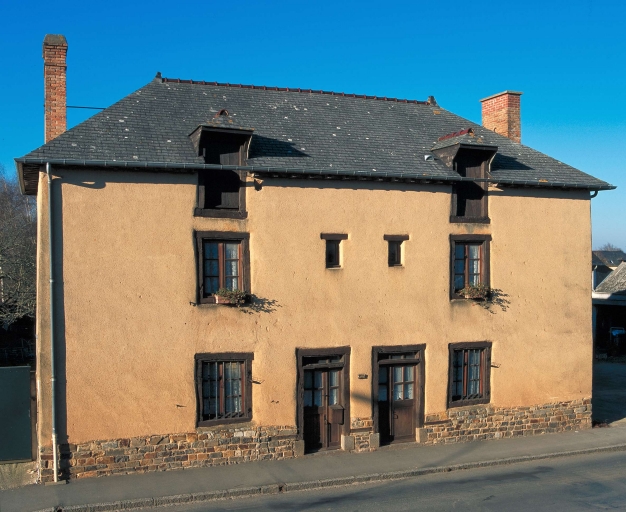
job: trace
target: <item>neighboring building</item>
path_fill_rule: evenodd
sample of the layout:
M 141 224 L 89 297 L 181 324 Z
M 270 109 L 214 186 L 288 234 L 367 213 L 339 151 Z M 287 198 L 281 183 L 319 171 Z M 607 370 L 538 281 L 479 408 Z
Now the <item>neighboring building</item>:
M 595 289 L 592 294 L 594 339 L 597 353 L 599 351 L 613 355 L 622 354 L 626 348 L 626 341 L 615 335 L 621 329 L 626 328 L 626 262 L 622 261 Z
M 591 427 L 592 337 L 588 257 L 591 250 L 590 192 L 615 188 L 520 143 L 520 93 L 506 92 L 483 100 L 483 128 L 442 108 L 433 99 L 413 101 L 317 91 L 185 81 L 160 77 L 66 133 L 64 121 L 64 39 L 48 36 L 43 46 L 46 63 L 47 144 L 16 161 L 24 194 L 37 194 L 39 222 L 37 351 L 39 393 L 38 436 L 42 481 L 52 479 L 50 254 L 53 258 L 57 426 L 64 474 L 76 477 L 284 458 L 324 449 L 370 450 L 389 442 L 445 443 L 551 432 Z M 243 290 L 252 298 L 241 308 L 225 304 L 216 292 L 226 288 L 221 297 Z M 464 299 L 465 294 L 488 287 L 492 290 L 488 301 Z
M 614 270 L 624 261 L 626 261 L 626 254 L 622 250 L 610 251 L 597 250 L 592 252 L 592 263 L 593 285 L 594 289 Z

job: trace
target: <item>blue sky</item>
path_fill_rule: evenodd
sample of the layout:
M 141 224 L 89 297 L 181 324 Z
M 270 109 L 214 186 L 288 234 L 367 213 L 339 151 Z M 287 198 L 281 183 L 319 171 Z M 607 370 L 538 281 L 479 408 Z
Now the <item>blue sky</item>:
M 480 99 L 506 89 L 522 91 L 522 142 L 619 187 L 616 191 L 601 192 L 592 202 L 594 248 L 610 241 L 626 250 L 626 166 L 624 159 L 626 124 L 626 42 L 623 25 L 626 15 L 626 2 L 617 0 L 521 1 L 370 2 L 315 2 L 237 1 L 178 3 L 169 1 L 47 2 L 24 0 L 0 5 L 3 80 L 0 84 L 0 163 L 14 174 L 14 159 L 43 144 L 43 67 L 40 49 L 45 33 L 63 33 L 68 41 L 68 105 L 106 107 L 150 81 L 159 70 L 167 77 L 236 83 L 309 88 L 415 99 L 434 95 L 441 106 L 480 124 Z M 94 112 L 69 109 L 68 127 L 76 125 Z

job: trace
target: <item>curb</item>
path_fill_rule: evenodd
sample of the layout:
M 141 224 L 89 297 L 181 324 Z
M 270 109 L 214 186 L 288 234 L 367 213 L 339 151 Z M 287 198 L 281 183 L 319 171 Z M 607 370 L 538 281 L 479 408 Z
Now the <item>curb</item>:
M 558 458 L 588 454 L 621 451 L 626 451 L 626 444 L 620 444 L 611 446 L 527 456 L 523 456 L 451 465 L 364 475 L 303 482 L 275 484 L 255 487 L 240 488 L 175 495 L 152 498 L 141 498 L 102 503 L 82 505 L 47 507 L 36 512 L 107 512 L 173 505 L 189 503 L 198 503 L 223 499 L 248 497 L 271 494 L 278 494 L 295 491 L 309 490 L 403 479 L 438 473 L 443 473 L 478 468 L 499 466 L 544 459 Z

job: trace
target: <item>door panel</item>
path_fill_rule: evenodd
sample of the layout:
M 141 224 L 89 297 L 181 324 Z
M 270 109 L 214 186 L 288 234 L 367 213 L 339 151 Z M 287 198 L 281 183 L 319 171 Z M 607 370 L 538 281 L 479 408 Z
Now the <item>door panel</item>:
M 311 451 L 330 448 L 338 448 L 341 444 L 341 434 L 344 421 L 344 408 L 342 403 L 341 382 L 341 370 L 335 369 L 321 369 L 317 370 L 304 370 L 304 429 L 305 451 Z
M 379 365 L 378 396 L 378 405 L 379 431 L 382 443 L 401 442 L 411 441 L 415 439 L 415 421 L 416 401 L 415 397 L 416 387 L 416 370 L 413 364 L 407 365 L 398 364 L 398 365 Z

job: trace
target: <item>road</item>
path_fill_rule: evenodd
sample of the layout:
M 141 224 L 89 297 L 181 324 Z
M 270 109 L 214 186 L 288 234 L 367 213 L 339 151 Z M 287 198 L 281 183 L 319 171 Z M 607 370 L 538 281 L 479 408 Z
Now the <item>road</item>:
M 626 510 L 626 452 L 614 452 L 553 459 L 503 466 L 424 476 L 406 480 L 340 487 L 322 490 L 295 492 L 261 497 L 218 501 L 198 504 L 155 509 L 171 512 L 230 511 L 385 511 L 433 511 L 444 510 L 475 511 L 539 511 Z

